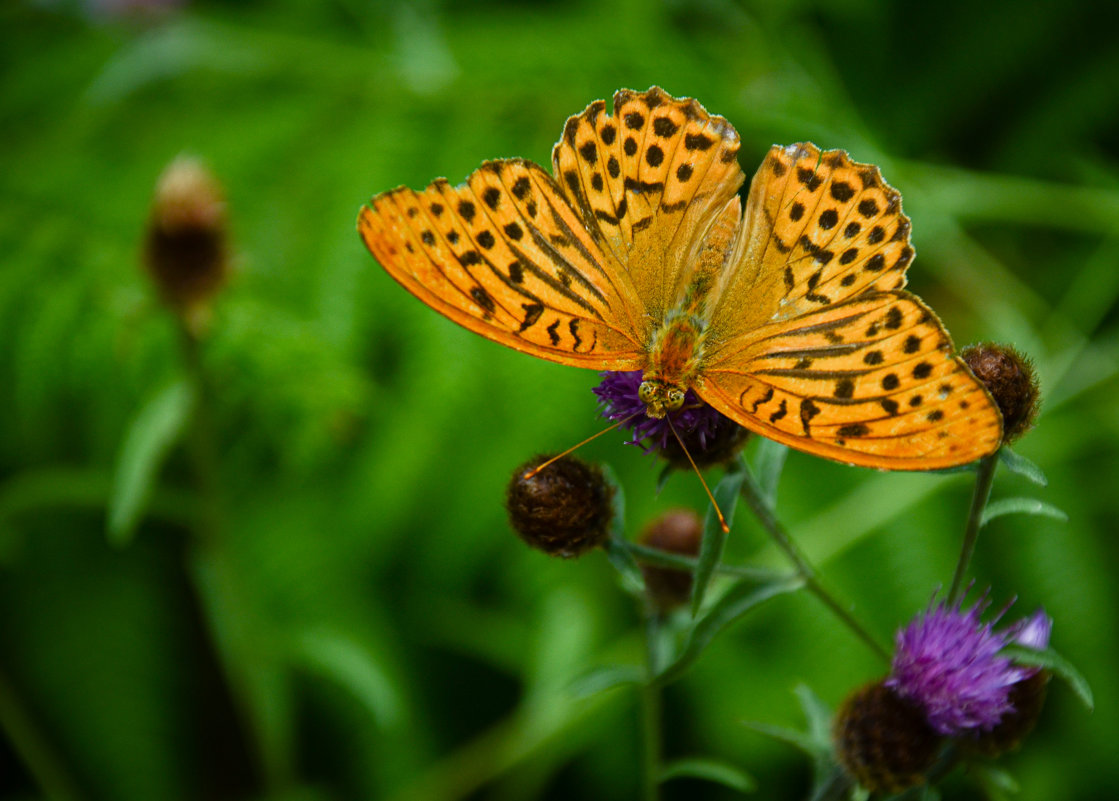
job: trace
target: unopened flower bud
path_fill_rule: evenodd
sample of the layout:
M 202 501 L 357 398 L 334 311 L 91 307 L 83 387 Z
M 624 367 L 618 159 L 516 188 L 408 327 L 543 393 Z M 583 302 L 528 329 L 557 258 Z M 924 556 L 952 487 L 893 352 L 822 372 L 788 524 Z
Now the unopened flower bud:
M 167 167 L 158 181 L 145 241 L 144 260 L 164 302 L 176 312 L 193 331 L 204 321 L 209 302 L 227 279 L 229 264 L 226 242 L 226 208 L 221 186 L 200 160 L 180 156 Z
M 833 732 L 837 757 L 848 773 L 872 793 L 896 793 L 922 783 L 936 758 L 942 739 L 929 725 L 922 710 L 879 680 L 852 693 L 845 701 L 836 716 Z
M 639 539 L 639 543 L 648 547 L 676 554 L 693 557 L 698 555 L 702 539 L 703 522 L 697 514 L 690 510 L 681 509 L 667 512 L 658 518 L 647 528 Z M 646 590 L 650 601 L 659 612 L 664 613 L 686 603 L 691 595 L 693 579 L 691 571 L 648 565 L 642 565 Z
M 575 557 L 599 545 L 606 539 L 613 514 L 612 502 L 614 491 L 598 468 L 572 457 L 563 457 L 537 473 L 529 475 L 536 468 L 548 460 L 549 456 L 539 456 L 516 468 L 507 489 L 506 504 L 511 525 L 521 538 L 531 546 L 554 556 Z
M 959 354 L 972 372 L 987 389 L 998 406 L 1003 418 L 1003 440 L 1009 444 L 1033 427 L 1039 408 L 1039 386 L 1032 362 L 1010 346 L 993 343 L 983 343 L 966 348 Z

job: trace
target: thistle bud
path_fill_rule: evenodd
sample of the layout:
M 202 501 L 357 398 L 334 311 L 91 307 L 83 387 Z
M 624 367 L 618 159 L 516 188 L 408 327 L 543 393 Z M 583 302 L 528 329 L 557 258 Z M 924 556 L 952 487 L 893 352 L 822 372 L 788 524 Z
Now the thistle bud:
M 936 758 L 943 739 L 930 727 L 922 710 L 879 680 L 852 693 L 845 701 L 836 716 L 833 731 L 837 757 L 847 772 L 870 792 L 896 793 L 922 783 Z
M 144 246 L 144 260 L 163 300 L 184 322 L 193 334 L 204 323 L 209 311 L 209 302 L 226 281 L 229 261 L 226 246 L 226 208 L 221 186 L 200 160 L 180 156 L 167 167 L 157 184 Z
M 515 469 L 507 489 L 506 505 L 512 527 L 527 544 L 554 556 L 575 557 L 599 545 L 606 539 L 613 514 L 612 502 L 614 491 L 598 468 L 572 457 L 563 457 L 539 472 L 529 476 L 532 471 L 551 457 L 538 456 Z
M 1032 362 L 1010 346 L 993 343 L 984 343 L 966 348 L 959 354 L 972 372 L 987 389 L 998 406 L 1003 418 L 1003 440 L 1007 443 L 1012 442 L 1033 427 L 1039 408 L 1039 387 Z
M 690 510 L 679 509 L 667 512 L 653 522 L 639 538 L 639 543 L 648 547 L 676 554 L 693 557 L 698 555 L 702 539 L 703 523 L 699 516 Z M 693 579 L 691 571 L 642 564 L 642 571 L 649 600 L 657 611 L 665 613 L 689 601 L 692 589 Z

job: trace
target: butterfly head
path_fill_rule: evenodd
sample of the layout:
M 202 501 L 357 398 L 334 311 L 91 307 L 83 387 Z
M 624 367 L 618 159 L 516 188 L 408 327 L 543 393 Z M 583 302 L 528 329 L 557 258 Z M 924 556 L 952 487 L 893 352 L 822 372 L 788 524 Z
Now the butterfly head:
M 680 409 L 685 402 L 686 391 L 677 385 L 658 379 L 647 379 L 642 381 L 638 391 L 639 397 L 646 405 L 646 413 L 649 417 L 657 419 L 663 418 L 668 413 Z

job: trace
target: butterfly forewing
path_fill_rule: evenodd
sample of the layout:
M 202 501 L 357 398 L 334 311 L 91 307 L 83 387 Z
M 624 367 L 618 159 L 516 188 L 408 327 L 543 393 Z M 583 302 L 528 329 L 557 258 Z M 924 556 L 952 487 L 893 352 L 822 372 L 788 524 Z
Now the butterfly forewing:
M 512 348 L 558 362 L 600 369 L 633 369 L 640 366 L 640 346 L 631 314 L 636 305 L 627 277 L 596 244 L 549 175 L 531 162 L 509 160 L 489 162 L 470 176 L 466 185 L 454 187 L 444 180 L 435 181 L 421 193 L 403 187 L 377 196 L 359 214 L 358 227 L 368 247 L 387 271 L 415 296 L 461 325 Z
M 708 114 L 694 99 L 675 99 L 656 87 L 642 94 L 624 90 L 614 94 L 614 114 L 606 114 L 604 101 L 593 102 L 584 112 L 569 119 L 552 155 L 557 179 L 600 242 L 628 272 L 645 312 L 659 322 L 679 299 L 704 233 L 744 180 L 737 161 L 739 136 L 724 118 Z

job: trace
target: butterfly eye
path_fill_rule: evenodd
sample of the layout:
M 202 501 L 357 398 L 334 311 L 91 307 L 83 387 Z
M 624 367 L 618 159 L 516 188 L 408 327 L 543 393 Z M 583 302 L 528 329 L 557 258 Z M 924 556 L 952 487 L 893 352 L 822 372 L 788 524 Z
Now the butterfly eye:
M 665 406 L 670 410 L 676 410 L 683 406 L 685 398 L 685 392 L 678 388 L 673 388 L 668 391 Z
M 657 395 L 657 386 L 655 383 L 648 381 L 643 381 L 638 388 L 638 395 L 642 402 L 649 404 L 655 400 Z

